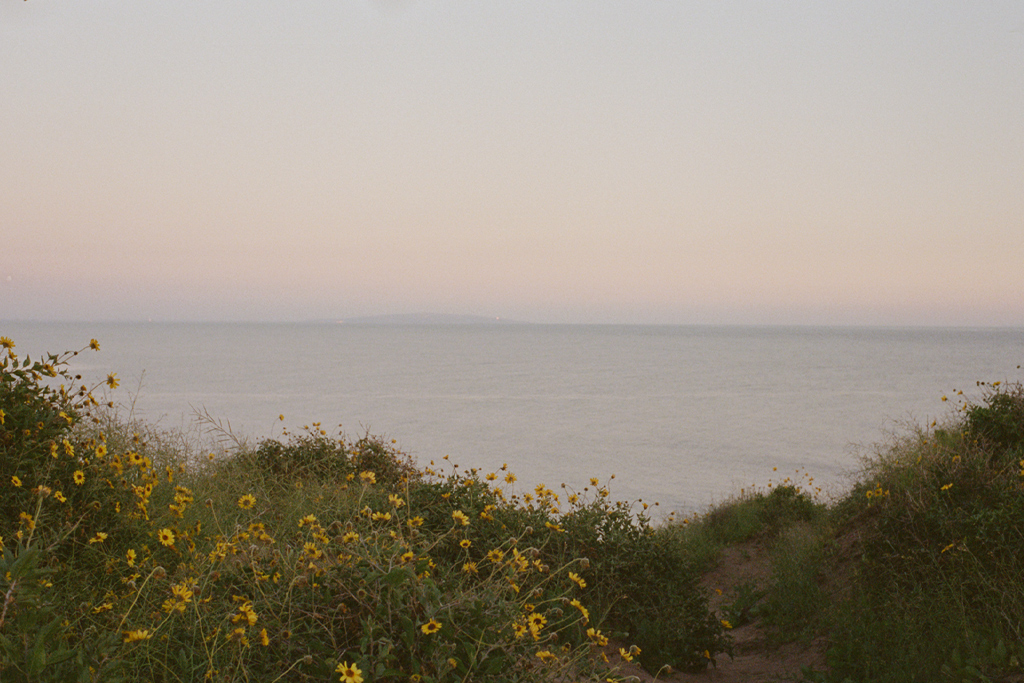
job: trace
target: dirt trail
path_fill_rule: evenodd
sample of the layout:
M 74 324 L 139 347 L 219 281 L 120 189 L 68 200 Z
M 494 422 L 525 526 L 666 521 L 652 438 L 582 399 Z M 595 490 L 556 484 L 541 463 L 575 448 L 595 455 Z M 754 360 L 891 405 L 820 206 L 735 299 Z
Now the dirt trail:
M 819 640 L 807 645 L 792 643 L 779 646 L 771 646 L 761 625 L 755 620 L 731 631 L 734 642 L 734 657 L 721 656 L 716 666 L 695 675 L 677 672 L 655 678 L 640 667 L 631 665 L 621 668 L 619 674 L 634 677 L 645 683 L 655 681 L 698 683 L 763 683 L 799 680 L 802 667 L 812 667 L 820 672 L 825 669 L 825 643 Z M 770 576 L 770 562 L 766 551 L 755 542 L 728 548 L 720 556 L 718 566 L 703 577 L 702 583 L 711 593 L 710 607 L 715 610 L 734 598 L 736 587 L 751 583 L 763 587 Z

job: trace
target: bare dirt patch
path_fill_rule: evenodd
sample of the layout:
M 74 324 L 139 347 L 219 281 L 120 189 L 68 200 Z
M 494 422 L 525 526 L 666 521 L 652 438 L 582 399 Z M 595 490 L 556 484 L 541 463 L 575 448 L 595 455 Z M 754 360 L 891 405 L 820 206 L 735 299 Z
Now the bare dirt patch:
M 732 683 L 765 683 L 789 680 L 800 680 L 802 667 L 811 667 L 821 672 L 826 668 L 824 639 L 818 639 L 809 644 L 796 643 L 772 644 L 763 625 L 756 619 L 730 631 L 734 641 L 734 656 L 722 655 L 715 664 L 702 672 L 694 674 L 676 672 L 654 676 L 638 666 L 630 664 L 620 667 L 619 675 L 632 676 L 645 683 L 656 681 Z M 716 567 L 704 575 L 702 583 L 711 593 L 710 607 L 716 611 L 735 599 L 736 591 L 743 586 L 765 587 L 770 577 L 771 565 L 767 550 L 757 541 L 727 548 L 721 553 Z

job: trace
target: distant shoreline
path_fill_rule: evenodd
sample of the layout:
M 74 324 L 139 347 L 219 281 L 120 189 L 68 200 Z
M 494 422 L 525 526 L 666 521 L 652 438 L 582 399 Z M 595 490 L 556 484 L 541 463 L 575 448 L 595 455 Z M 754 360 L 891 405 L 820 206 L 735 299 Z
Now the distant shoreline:
M 524 322 L 500 317 L 493 317 L 473 315 L 443 314 L 388 314 L 386 315 L 364 316 L 335 320 L 336 324 L 404 325 L 494 325 L 517 324 L 529 324 Z

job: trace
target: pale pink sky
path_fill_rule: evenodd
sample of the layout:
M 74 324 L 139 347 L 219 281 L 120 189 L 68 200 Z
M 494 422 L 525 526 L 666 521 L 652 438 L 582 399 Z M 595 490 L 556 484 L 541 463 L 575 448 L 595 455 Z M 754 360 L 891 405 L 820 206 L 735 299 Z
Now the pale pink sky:
M 608 2 L 450 1 L 170 2 L 2 0 L 0 15 L 0 320 L 301 320 L 416 312 L 479 314 L 543 322 L 980 325 L 1024 326 L 1024 6 L 1017 2 Z

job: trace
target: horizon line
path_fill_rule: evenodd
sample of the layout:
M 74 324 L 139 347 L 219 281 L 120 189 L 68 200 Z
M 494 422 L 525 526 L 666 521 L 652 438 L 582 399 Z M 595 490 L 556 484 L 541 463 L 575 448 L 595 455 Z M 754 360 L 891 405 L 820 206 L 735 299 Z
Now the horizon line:
M 893 329 L 1024 330 L 1024 325 L 1004 324 L 966 324 L 946 323 L 938 324 L 837 322 L 833 323 L 768 322 L 539 322 L 496 316 L 486 316 L 467 314 L 387 314 L 341 318 L 315 318 L 298 320 L 246 319 L 239 320 L 174 318 L 156 319 L 116 319 L 108 318 L 86 319 L 0 319 L 1 324 L 128 324 L 269 325 L 337 325 L 393 327 L 434 326 L 468 327 L 477 326 L 586 327 L 674 327 L 729 328 L 796 328 L 809 329 L 838 328 L 861 329 Z

